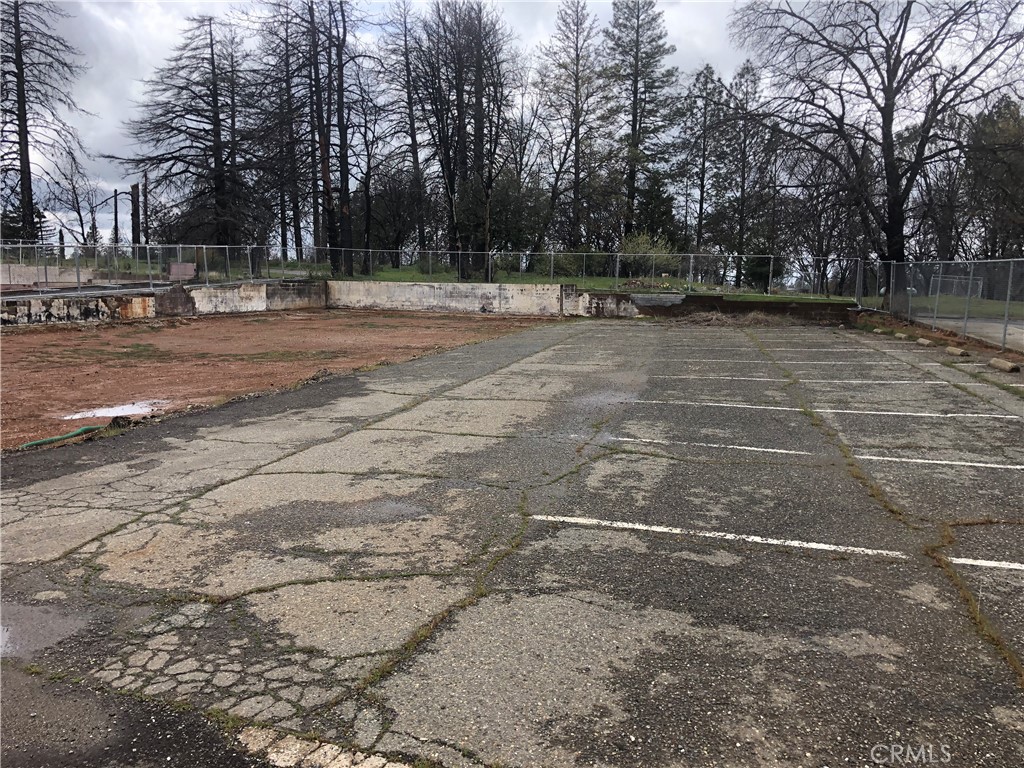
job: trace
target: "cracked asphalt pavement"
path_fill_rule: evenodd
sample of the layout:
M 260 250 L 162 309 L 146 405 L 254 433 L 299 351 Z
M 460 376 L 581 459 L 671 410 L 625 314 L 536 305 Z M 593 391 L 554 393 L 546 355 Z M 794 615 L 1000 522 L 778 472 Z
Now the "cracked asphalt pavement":
M 2 485 L 3 763 L 9 765 L 368 766 L 821 766 L 890 764 L 923 746 L 952 766 L 1024 764 L 1024 379 L 888 337 L 813 326 L 700 327 L 678 322 L 588 321 L 551 324 L 445 353 L 166 420 L 109 439 L 4 457 Z

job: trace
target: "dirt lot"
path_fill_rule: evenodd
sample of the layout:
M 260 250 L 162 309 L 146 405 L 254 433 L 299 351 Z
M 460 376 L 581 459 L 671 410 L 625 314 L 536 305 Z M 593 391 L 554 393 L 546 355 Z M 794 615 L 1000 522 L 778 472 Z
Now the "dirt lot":
M 110 416 L 65 420 L 65 416 L 87 410 L 112 407 L 144 401 L 166 401 L 159 413 L 219 403 L 236 396 L 290 386 L 325 370 L 335 373 L 397 362 L 508 334 L 547 321 L 542 319 L 363 311 L 303 311 L 270 314 L 146 321 L 121 324 L 4 328 L 0 350 L 0 384 L 2 388 L 1 444 L 6 451 L 28 441 L 66 433 L 83 426 L 108 423 Z

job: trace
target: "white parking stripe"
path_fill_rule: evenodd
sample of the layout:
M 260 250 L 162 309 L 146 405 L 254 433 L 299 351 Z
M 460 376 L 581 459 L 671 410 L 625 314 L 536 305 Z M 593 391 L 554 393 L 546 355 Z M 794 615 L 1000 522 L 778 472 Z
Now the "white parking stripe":
M 686 529 L 665 526 L 649 525 L 619 521 L 611 521 L 582 517 L 532 515 L 533 519 L 552 522 L 559 522 L 586 526 L 645 531 L 723 540 L 738 541 L 774 546 L 778 546 L 872 556 L 878 556 L 896 559 L 909 559 L 909 555 L 897 551 L 873 549 L 804 541 L 771 538 L 758 536 L 714 531 Z
M 954 557 L 948 557 L 948 561 L 955 564 L 969 565 L 994 568 L 1016 570 L 1024 570 L 1024 563 L 1019 563 L 1004 561 L 998 561 L 984 560 Z
M 669 445 L 685 445 L 708 448 L 770 453 L 778 454 L 812 456 L 811 452 L 792 450 L 734 445 L 706 443 L 702 442 L 674 442 L 650 439 L 638 438 L 613 437 L 612 440 L 619 442 L 628 442 L 646 444 Z
M 673 445 L 692 446 L 705 448 L 791 455 L 814 456 L 815 454 L 804 451 L 736 445 L 685 441 L 671 441 L 642 438 L 612 437 L 608 439 L 618 442 L 659 445 Z M 854 458 L 859 460 L 947 466 L 954 466 L 1016 470 L 1024 470 L 1024 465 L 1005 464 L 951 460 L 925 459 L 854 454 Z M 823 456 L 819 456 L 823 461 L 827 458 Z
M 855 455 L 856 459 L 872 461 L 905 463 L 952 466 L 958 466 L 999 469 L 1020 470 L 1024 470 L 1024 465 L 1016 465 L 962 461 L 950 460 L 916 459 L 899 457 L 888 457 L 873 455 Z
M 617 521 L 612 521 L 583 517 L 540 515 L 531 515 L 534 520 L 579 525 L 583 526 L 642 531 L 720 540 L 739 541 L 770 546 L 778 546 L 790 548 L 889 558 L 899 560 L 910 560 L 910 555 L 897 551 L 848 546 L 788 539 L 781 539 L 716 531 L 699 530 Z M 1024 563 L 951 557 L 947 559 L 950 563 L 1009 570 L 1024 570 Z
M 728 376 L 707 376 L 685 375 L 654 375 L 649 378 L 664 379 L 700 379 L 742 381 L 786 382 L 790 382 L 790 379 L 782 378 L 752 377 Z
M 673 358 L 658 361 L 664 363 L 723 363 L 750 364 L 771 364 L 775 363 L 797 365 L 860 365 L 864 366 L 873 365 L 900 365 L 910 367 L 910 364 L 894 359 L 884 360 L 830 361 L 814 361 L 794 360 L 774 361 L 766 358 L 757 360 L 719 359 L 703 359 Z
M 810 409 L 817 413 L 827 413 L 859 415 L 913 417 L 920 418 L 981 418 L 988 419 L 1021 420 L 1020 416 L 1005 414 L 960 413 L 945 413 L 886 411 L 874 411 L 847 409 L 834 409 L 813 407 Z M 652 404 L 677 405 L 691 407 L 709 407 L 796 412 L 800 412 L 804 409 L 794 407 L 758 405 L 739 403 L 728 403 L 656 400 L 639 400 L 625 401 L 641 404 Z
M 930 385 L 953 386 L 952 382 L 925 380 L 893 380 L 859 379 L 840 380 L 832 379 L 807 379 L 799 378 L 795 380 L 800 383 L 815 383 L 849 385 L 883 384 L 888 385 Z M 653 375 L 649 378 L 659 379 L 706 380 L 764 381 L 769 382 L 787 382 L 792 380 L 783 378 L 723 376 L 679 375 Z M 973 384 L 979 386 L 988 386 L 985 384 Z

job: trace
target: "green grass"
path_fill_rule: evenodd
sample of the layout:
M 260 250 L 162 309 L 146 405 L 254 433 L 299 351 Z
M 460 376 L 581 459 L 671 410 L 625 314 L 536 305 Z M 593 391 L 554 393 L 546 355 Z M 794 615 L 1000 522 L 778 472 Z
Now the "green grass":
M 791 303 L 796 302 L 821 302 L 825 301 L 843 304 L 855 305 L 856 301 L 853 297 L 827 296 L 808 294 L 797 294 L 787 293 L 766 295 L 756 294 L 727 294 L 723 297 L 728 301 L 765 301 Z
M 912 313 L 916 319 L 929 318 L 934 314 L 941 318 L 963 318 L 966 309 L 969 318 L 1003 320 L 1007 308 L 1005 300 L 983 299 L 972 297 L 968 307 L 966 297 L 944 295 L 938 297 L 937 306 L 935 297 L 917 295 L 910 298 Z M 885 302 L 884 297 L 865 296 L 862 301 L 863 306 L 876 309 L 882 309 Z M 1010 302 L 1010 319 L 1024 317 L 1024 302 Z

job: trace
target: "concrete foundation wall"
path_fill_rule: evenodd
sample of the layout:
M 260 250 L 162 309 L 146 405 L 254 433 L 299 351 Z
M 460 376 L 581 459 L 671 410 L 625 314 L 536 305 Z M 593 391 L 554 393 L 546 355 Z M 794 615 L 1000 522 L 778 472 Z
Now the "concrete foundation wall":
M 10 325 L 88 321 L 103 321 L 151 318 L 156 317 L 156 301 L 154 296 L 122 296 L 95 298 L 35 298 L 3 301 L 0 311 L 0 325 Z
M 575 286 L 468 283 L 410 283 L 375 281 L 331 281 L 272 284 L 242 284 L 218 286 L 177 286 L 157 295 L 12 299 L 3 301 L 0 321 L 3 325 L 96 320 L 125 320 L 141 318 L 328 308 L 342 308 L 548 316 L 607 317 L 683 317 L 694 312 L 744 313 L 753 311 L 791 315 L 802 319 L 831 322 L 845 322 L 851 305 L 831 302 L 731 301 L 720 296 L 671 294 L 633 294 L 603 291 L 578 292 Z
M 327 287 L 324 281 L 308 283 L 292 283 L 266 284 L 266 310 L 272 310 L 321 309 L 327 307 Z
M 562 309 L 562 291 L 559 285 L 526 285 L 471 283 L 410 283 L 375 281 L 342 282 L 330 280 L 327 284 L 327 306 L 331 308 L 354 308 L 449 312 L 515 314 L 528 315 L 559 316 Z
M 207 314 L 261 312 L 267 310 L 267 286 L 263 284 L 240 284 L 223 286 L 200 286 L 187 289 L 194 302 L 196 314 L 201 315 Z
M 65 267 L 59 268 L 52 266 L 45 269 L 41 266 L 37 269 L 36 265 L 2 264 L 0 268 L 0 285 L 32 285 L 46 281 L 51 285 L 65 284 L 70 285 L 76 285 L 79 276 L 83 284 L 90 282 L 94 279 L 93 269 L 82 268 L 77 276 L 74 267 L 69 268 Z
M 616 318 L 614 317 L 630 318 L 637 317 L 639 313 L 630 294 L 613 292 L 576 292 L 573 286 L 565 286 L 563 298 L 563 314 L 567 316 Z

